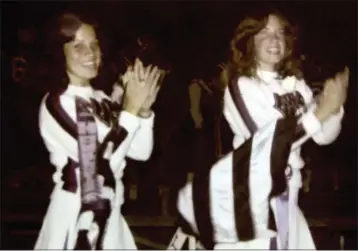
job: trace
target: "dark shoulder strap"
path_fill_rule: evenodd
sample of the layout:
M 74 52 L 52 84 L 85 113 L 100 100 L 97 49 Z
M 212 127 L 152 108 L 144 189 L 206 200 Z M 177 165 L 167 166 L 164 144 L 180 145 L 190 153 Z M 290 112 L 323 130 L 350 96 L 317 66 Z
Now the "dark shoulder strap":
M 74 138 L 77 139 L 78 134 L 76 121 L 73 120 L 67 113 L 63 108 L 60 103 L 60 97 L 61 93 L 49 93 L 46 99 L 46 107 L 48 111 L 61 127 Z
M 257 131 L 257 126 L 250 114 L 243 99 L 239 88 L 240 88 L 238 84 L 237 83 L 238 78 L 233 78 L 228 87 L 233 101 L 246 126 L 252 135 Z

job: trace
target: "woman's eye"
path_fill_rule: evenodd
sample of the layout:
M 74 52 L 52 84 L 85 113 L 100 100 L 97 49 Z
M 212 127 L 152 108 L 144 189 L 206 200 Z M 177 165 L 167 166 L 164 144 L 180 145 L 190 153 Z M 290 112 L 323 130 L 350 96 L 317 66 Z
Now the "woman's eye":
M 266 28 L 265 28 L 259 32 L 262 34 L 268 34 L 269 32 L 270 31 Z
M 285 36 L 285 31 L 284 30 L 280 30 L 276 32 L 278 33 L 277 34 L 280 36 Z
M 79 51 L 83 49 L 83 45 L 81 44 L 76 44 L 75 43 L 74 48 Z

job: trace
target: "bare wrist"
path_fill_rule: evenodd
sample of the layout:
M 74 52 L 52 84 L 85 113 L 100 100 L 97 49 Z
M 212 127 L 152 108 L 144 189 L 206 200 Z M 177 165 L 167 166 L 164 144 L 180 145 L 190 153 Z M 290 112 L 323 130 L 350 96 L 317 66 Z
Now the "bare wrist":
M 314 114 L 320 122 L 321 123 L 322 123 L 326 120 L 327 120 L 330 115 L 330 113 L 326 111 L 326 110 L 319 107 L 317 107 L 314 112 Z
M 140 117 L 145 118 L 149 118 L 151 116 L 152 112 L 149 108 L 149 110 L 145 109 L 141 109 L 138 114 Z
M 341 108 L 342 107 L 339 107 L 333 111 L 332 114 L 332 115 L 336 115 L 340 112 Z
M 123 107 L 123 111 L 124 110 L 127 112 L 132 114 L 133 115 L 137 116 L 139 112 L 140 109 L 137 108 L 133 106 L 127 105 Z

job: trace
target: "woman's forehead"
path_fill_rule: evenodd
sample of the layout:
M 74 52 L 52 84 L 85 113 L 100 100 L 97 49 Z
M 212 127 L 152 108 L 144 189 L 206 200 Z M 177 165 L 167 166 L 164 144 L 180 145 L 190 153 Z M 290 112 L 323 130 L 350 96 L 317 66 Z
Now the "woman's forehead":
M 281 18 L 276 15 L 272 14 L 271 13 L 268 17 L 267 23 L 265 27 L 271 29 L 280 29 L 284 27 L 284 23 Z
M 97 38 L 96 33 L 93 27 L 94 26 L 88 25 L 90 24 L 83 23 L 76 32 L 75 35 L 74 40 L 81 41 L 89 41 L 96 40 Z

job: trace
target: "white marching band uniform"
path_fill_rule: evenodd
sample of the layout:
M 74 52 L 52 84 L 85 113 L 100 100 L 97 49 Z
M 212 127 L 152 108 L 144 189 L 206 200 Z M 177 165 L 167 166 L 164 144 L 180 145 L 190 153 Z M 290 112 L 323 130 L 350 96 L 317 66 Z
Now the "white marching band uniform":
M 78 163 L 79 157 L 77 139 L 70 135 L 49 110 L 47 103 L 50 95 L 46 95 L 41 104 L 39 122 L 40 132 L 47 148 L 49 150 L 51 163 L 57 168 L 53 176 L 55 186 L 51 195 L 50 203 L 37 240 L 34 249 L 74 249 L 78 232 L 82 225 L 91 224 L 91 220 L 84 217 L 79 224 L 78 219 L 81 206 L 81 198 L 80 189 L 73 193 L 64 189 L 63 170 L 69 159 Z M 126 165 L 125 157 L 145 161 L 150 157 L 153 146 L 153 129 L 154 113 L 148 118 L 140 118 L 125 111 L 120 111 L 117 121 L 118 125 L 126 131 L 125 136 L 116 149 L 109 149 L 112 142 L 108 142 L 106 153 L 104 157 L 108 160 L 115 185 L 113 190 L 103 186 L 101 192 L 103 197 L 109 199 L 111 209 L 107 223 L 102 245 L 103 249 L 136 249 L 134 238 L 121 212 L 121 206 L 124 201 L 124 191 L 122 181 L 123 172 Z M 61 109 L 76 123 L 76 112 L 75 97 L 80 97 L 88 101 L 93 98 L 99 102 L 106 100 L 112 102 L 102 91 L 95 90 L 90 86 L 83 87 L 69 84 L 66 90 L 59 96 L 56 110 Z M 98 116 L 94 116 L 97 128 L 98 142 L 102 143 L 106 136 L 112 127 Z M 77 184 L 80 184 L 78 167 L 75 173 Z M 88 233 L 89 240 L 96 229 L 91 229 Z
M 332 116 L 322 124 L 318 120 L 313 113 L 316 106 L 312 92 L 303 80 L 299 80 L 294 77 L 288 77 L 282 80 L 278 79 L 276 73 L 271 72 L 257 71 L 258 78 L 240 77 L 236 83 L 247 111 L 258 128 L 256 132 L 252 135 L 237 107 L 228 88 L 226 88 L 224 96 L 224 115 L 234 133 L 233 150 L 215 163 L 208 173 L 208 212 L 210 216 L 212 236 L 212 249 L 269 249 L 271 239 L 277 237 L 276 249 L 316 249 L 307 223 L 298 205 L 298 192 L 302 185 L 300 170 L 305 164 L 299 154 L 301 145 L 311 137 L 319 145 L 329 144 L 335 140 L 341 131 L 341 122 L 344 112 L 342 107 L 338 114 Z M 272 163 L 272 149 L 276 147 L 275 134 L 280 120 L 284 115 L 275 106 L 274 93 L 281 95 L 297 91 L 303 99 L 307 109 L 301 109 L 297 111 L 302 115 L 298 121 L 302 126 L 304 130 L 302 137 L 290 144 L 291 149 L 288 153 L 285 165 L 291 167 L 291 177 L 287 179 L 288 202 L 287 211 L 279 211 L 280 198 L 281 194 L 270 197 L 270 192 L 275 181 L 270 170 Z M 198 224 L 201 214 L 205 214 L 200 203 L 195 201 L 195 180 L 194 183 L 189 182 L 179 192 L 177 206 L 181 215 L 196 234 L 202 237 Z M 239 179 L 243 183 L 247 182 L 248 194 L 248 211 L 251 212 L 253 233 L 252 237 L 240 239 L 238 229 L 250 228 L 239 211 L 245 206 L 239 204 L 235 206 L 235 198 L 237 194 L 233 190 L 235 179 Z M 249 166 L 246 174 L 238 170 L 241 174 L 237 178 L 233 165 L 238 149 L 244 149 L 251 138 Z M 269 227 L 270 210 L 272 210 L 277 231 Z M 280 218 L 286 218 L 286 230 L 281 227 Z M 209 223 L 199 223 L 203 225 L 202 229 L 211 228 Z M 237 218 L 245 222 L 240 224 Z M 246 176 L 246 181 L 242 175 Z M 237 206 L 242 208 L 237 210 Z

